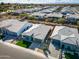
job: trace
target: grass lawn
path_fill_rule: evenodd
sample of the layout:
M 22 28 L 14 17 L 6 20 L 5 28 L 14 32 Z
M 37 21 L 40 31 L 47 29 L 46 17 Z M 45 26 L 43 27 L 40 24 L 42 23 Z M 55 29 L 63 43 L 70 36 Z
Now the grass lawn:
M 68 53 L 65 53 L 65 58 L 68 59 L 79 59 L 79 56 L 75 55 L 72 55 Z
M 27 48 L 29 47 L 31 43 L 30 42 L 26 42 L 26 41 L 21 40 L 17 42 L 16 45 Z

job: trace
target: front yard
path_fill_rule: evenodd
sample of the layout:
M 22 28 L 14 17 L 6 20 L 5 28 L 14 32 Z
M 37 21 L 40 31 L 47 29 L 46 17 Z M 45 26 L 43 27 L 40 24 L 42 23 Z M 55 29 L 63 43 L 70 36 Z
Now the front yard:
M 28 48 L 31 44 L 31 42 L 27 42 L 23 40 L 19 40 L 21 41 L 17 41 L 16 45 L 26 48 Z

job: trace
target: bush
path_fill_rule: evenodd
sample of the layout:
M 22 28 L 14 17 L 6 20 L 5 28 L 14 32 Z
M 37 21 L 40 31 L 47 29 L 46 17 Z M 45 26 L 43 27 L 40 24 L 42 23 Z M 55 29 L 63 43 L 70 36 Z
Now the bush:
M 35 20 L 35 17 L 33 16 L 29 16 L 28 19 L 31 20 Z
M 0 40 L 4 38 L 4 36 L 2 35 L 0 35 Z
M 28 14 L 20 14 L 20 16 L 28 16 Z
M 73 55 L 72 55 L 69 53 L 65 53 L 65 58 L 68 59 L 79 59 L 79 56 L 75 54 Z

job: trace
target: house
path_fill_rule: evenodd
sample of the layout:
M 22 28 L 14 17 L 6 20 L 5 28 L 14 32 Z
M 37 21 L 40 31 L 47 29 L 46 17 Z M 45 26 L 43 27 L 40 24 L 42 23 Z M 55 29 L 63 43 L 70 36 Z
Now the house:
M 27 22 L 21 22 L 18 20 L 12 19 L 7 20 L 3 21 L 0 23 L 1 27 L 0 25 L 1 31 L 3 34 L 3 35 L 7 36 L 7 35 L 11 36 L 9 35 L 13 36 L 17 36 L 21 35 L 21 33 L 28 29 L 32 26 L 32 24 Z
M 53 20 L 57 21 L 64 16 L 63 15 L 63 14 L 55 12 L 53 13 L 48 14 L 44 17 L 51 21 L 55 21 Z
M 22 36 L 23 40 L 30 42 L 32 42 L 32 44 L 28 47 L 31 49 L 40 48 L 42 43 L 46 40 L 47 37 L 49 32 L 53 27 L 41 24 L 33 24 L 33 26 L 29 29 L 22 33 Z
M 35 8 L 23 9 L 21 9 L 15 10 L 15 13 L 20 13 L 18 14 L 23 13 L 29 13 L 38 12 L 38 11 L 42 9 L 40 8 L 36 8 L 35 6 Z
M 46 14 L 45 13 L 35 12 L 30 15 L 33 16 L 37 19 L 41 19 L 39 20 L 44 19 Z
M 71 15 L 67 15 L 66 18 L 65 22 L 69 24 L 77 24 L 77 21 L 79 21 L 79 14 L 69 14 Z
M 22 33 L 23 38 L 27 41 L 31 41 L 44 42 L 45 39 L 50 29 L 52 29 L 52 27 L 50 26 L 45 25 L 41 24 L 33 24 L 33 26 L 29 29 Z
M 16 9 L 14 13 L 16 14 L 19 14 L 27 12 L 33 12 L 31 10 L 25 9 L 18 9 L 17 11 Z
M 54 6 L 49 9 L 53 12 L 57 11 L 58 8 L 60 8 L 60 6 Z
M 67 7 L 63 7 L 61 11 L 62 14 L 65 15 L 70 14 L 74 14 L 74 12 L 73 12 L 71 7 L 69 6 L 65 6 Z
M 46 13 L 47 14 L 52 13 L 52 10 L 48 9 L 43 9 L 45 10 L 41 10 L 40 13 Z
M 65 26 L 56 26 L 51 36 L 49 37 L 52 39 L 52 43 L 51 41 L 52 45 L 54 45 L 57 49 L 61 49 L 60 48 L 64 51 L 67 52 L 65 51 L 74 52 L 74 51 L 79 54 L 79 35 L 78 30 L 74 28 L 70 28 Z
M 58 13 L 54 12 L 54 13 L 47 14 L 46 17 L 47 18 L 62 18 L 64 16 L 60 13 Z
M 50 6 L 52 7 L 45 8 L 39 12 L 42 13 L 46 13 L 47 14 L 52 13 L 58 9 L 59 7 L 60 6 L 53 7 L 55 6 Z

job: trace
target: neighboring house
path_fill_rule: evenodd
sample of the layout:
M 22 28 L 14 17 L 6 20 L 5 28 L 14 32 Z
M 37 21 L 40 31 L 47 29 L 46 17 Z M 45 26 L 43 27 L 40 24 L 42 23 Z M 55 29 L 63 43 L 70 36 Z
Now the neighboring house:
M 13 19 L 9 19 L 9 20 L 2 21 L 0 24 L 1 26 L 0 27 L 3 34 L 3 35 L 7 36 L 7 35 L 11 36 L 9 35 L 13 36 L 17 36 L 21 35 L 21 33 L 28 29 L 33 25 L 27 22 L 21 22 L 17 20 Z
M 22 36 L 23 40 L 30 42 L 32 42 L 32 44 L 28 47 L 32 49 L 38 48 L 41 48 L 41 44 L 45 42 L 47 38 L 49 31 L 54 27 L 44 25 L 42 24 L 33 24 L 33 26 L 31 28 L 24 32 L 22 34 L 23 38 Z
M 39 20 L 44 19 L 46 14 L 45 13 L 35 12 L 30 15 L 33 16 L 37 19 L 41 19 Z
M 48 9 L 43 9 L 45 10 L 40 11 L 40 13 L 46 13 L 47 14 L 52 13 L 52 10 Z
M 74 14 L 74 12 L 73 12 L 71 7 L 69 6 L 65 6 L 67 7 L 62 8 L 61 13 L 64 15 L 70 14 Z
M 58 6 L 53 7 L 55 6 L 50 6 L 52 7 L 45 8 L 39 12 L 42 13 L 46 13 L 47 14 L 52 13 L 58 9 L 60 7 Z
M 62 18 L 64 16 L 60 13 L 55 12 L 53 13 L 48 14 L 47 13 L 46 18 Z
M 52 40 L 51 44 L 52 43 L 58 50 L 60 48 L 65 51 L 75 52 L 79 53 L 79 35 L 78 30 L 74 28 L 70 28 L 65 26 L 56 26 L 51 36 L 50 37 Z
M 63 14 L 56 12 L 48 14 L 44 17 L 49 21 L 57 21 L 64 16 L 63 15 Z
M 21 9 L 15 10 L 15 13 L 20 13 L 18 14 L 23 13 L 31 13 L 41 10 L 41 8 L 31 8 L 27 9 Z
M 26 31 L 22 33 L 23 38 L 27 41 L 32 41 L 30 42 L 35 41 L 40 42 L 44 42 L 45 39 L 47 35 L 51 28 L 52 30 L 52 27 L 50 26 L 45 25 L 41 24 L 33 24 L 33 26 L 29 29 Z
M 72 15 L 74 14 L 71 14 L 66 16 L 66 21 L 65 19 L 66 23 L 71 24 L 77 24 L 77 21 L 79 21 L 79 15 L 78 14 Z

